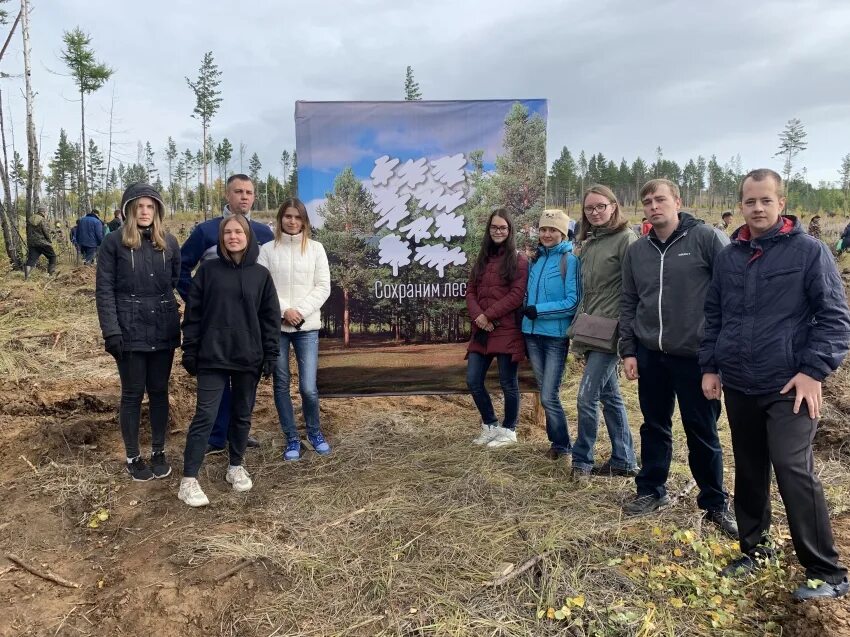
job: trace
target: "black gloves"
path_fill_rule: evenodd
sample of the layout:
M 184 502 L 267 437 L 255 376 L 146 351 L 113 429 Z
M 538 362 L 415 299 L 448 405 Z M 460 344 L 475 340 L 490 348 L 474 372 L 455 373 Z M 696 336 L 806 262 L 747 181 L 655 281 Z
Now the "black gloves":
M 536 306 L 532 305 L 525 308 L 523 312 L 524 316 L 532 320 L 536 319 L 538 314 L 537 311 Z
M 190 376 L 196 376 L 198 371 L 197 366 L 197 360 L 195 356 L 184 353 L 181 361 L 184 368 Z
M 265 379 L 272 375 L 277 363 L 277 359 L 267 359 L 263 361 L 262 371 L 262 375 Z
M 114 357 L 116 361 L 121 361 L 123 357 L 123 337 L 121 334 L 106 337 L 105 342 L 105 350 Z

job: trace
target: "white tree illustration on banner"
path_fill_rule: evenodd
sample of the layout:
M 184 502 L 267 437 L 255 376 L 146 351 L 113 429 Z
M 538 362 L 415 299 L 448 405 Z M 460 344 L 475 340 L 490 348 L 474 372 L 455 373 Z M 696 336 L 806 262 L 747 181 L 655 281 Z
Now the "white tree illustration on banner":
M 398 276 L 398 269 L 410 264 L 410 241 L 415 244 L 415 261 L 434 269 L 442 279 L 448 265 L 464 265 L 468 259 L 460 246 L 452 247 L 446 244 L 466 236 L 464 216 L 453 213 L 467 202 L 467 189 L 465 168 L 467 160 L 463 153 L 430 160 L 424 157 L 405 161 L 385 155 L 376 159 L 370 176 L 375 204 L 374 210 L 378 217 L 374 224 L 375 229 L 383 228 L 405 235 L 391 234 L 380 239 L 380 263 L 392 265 L 393 276 Z M 434 213 L 417 216 L 412 213 L 411 200 L 420 212 Z M 427 239 L 443 239 L 446 243 L 422 244 Z M 400 222 L 412 216 L 412 221 L 399 227 Z
M 411 251 L 407 241 L 395 234 L 391 234 L 382 238 L 379 243 L 379 263 L 391 265 L 393 272 L 393 276 L 398 276 L 398 268 L 409 264 Z
M 395 230 L 399 221 L 405 218 L 410 214 L 406 206 L 411 197 L 410 193 L 399 195 L 389 190 L 379 190 L 374 197 L 375 201 L 375 211 L 381 216 L 373 227 L 378 228 L 385 224 L 389 230 Z
M 400 231 L 406 233 L 408 238 L 414 240 L 416 243 L 432 237 L 430 229 L 435 220 L 429 217 L 419 217 L 409 224 L 400 228 Z
M 414 259 L 424 265 L 435 268 L 440 278 L 443 278 L 445 266 L 452 264 L 457 265 L 464 265 L 467 261 L 465 253 L 458 247 L 450 249 L 446 245 L 439 244 L 437 245 L 426 245 L 417 247 Z

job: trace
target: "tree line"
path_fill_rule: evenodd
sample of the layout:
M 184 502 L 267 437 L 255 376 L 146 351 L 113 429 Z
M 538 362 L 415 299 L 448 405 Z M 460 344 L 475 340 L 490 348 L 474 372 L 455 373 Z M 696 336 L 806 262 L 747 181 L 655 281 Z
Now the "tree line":
M 639 156 L 630 162 L 623 158 L 618 163 L 599 152 L 588 156 L 582 149 L 577 157 L 564 145 L 559 157 L 555 159 L 548 174 L 546 199 L 547 205 L 564 208 L 577 208 L 584 189 L 593 183 L 602 183 L 612 188 L 623 206 L 636 212 L 641 208 L 638 196 L 641 186 L 651 178 L 668 178 L 679 185 L 684 206 L 697 209 L 718 210 L 731 209 L 737 202 L 738 185 L 746 173 L 739 153 L 722 164 L 715 155 L 691 158 L 683 165 L 665 157 L 660 146 L 656 148 L 654 161 L 649 163 Z M 789 210 L 800 209 L 818 213 L 850 215 L 850 152 L 843 157 L 838 171 L 839 179 L 837 183 L 822 181 L 815 187 L 809 183 L 806 168 L 796 166 L 797 157 L 807 148 L 805 127 L 799 119 L 792 118 L 779 134 L 779 144 L 775 156 L 783 160 L 782 174 L 785 179 Z

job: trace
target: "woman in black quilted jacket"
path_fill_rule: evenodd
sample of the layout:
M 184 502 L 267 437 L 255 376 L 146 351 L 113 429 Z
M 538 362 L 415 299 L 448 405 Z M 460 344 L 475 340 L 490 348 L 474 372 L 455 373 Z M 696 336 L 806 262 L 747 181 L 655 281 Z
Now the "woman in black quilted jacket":
M 127 187 L 121 199 L 126 222 L 118 231 L 108 234 L 99 248 L 96 275 L 96 305 L 106 351 L 115 358 L 121 382 L 120 424 L 126 452 L 127 469 L 133 480 L 144 481 L 168 476 L 172 471 L 164 452 L 166 430 L 169 416 L 168 385 L 175 350 L 180 344 L 179 316 L 174 293 L 180 270 L 180 250 L 176 239 L 164 229 L 164 205 L 158 192 L 150 185 L 138 183 Z M 152 448 L 149 464 L 141 457 L 139 442 L 141 401 L 146 391 L 149 396 Z

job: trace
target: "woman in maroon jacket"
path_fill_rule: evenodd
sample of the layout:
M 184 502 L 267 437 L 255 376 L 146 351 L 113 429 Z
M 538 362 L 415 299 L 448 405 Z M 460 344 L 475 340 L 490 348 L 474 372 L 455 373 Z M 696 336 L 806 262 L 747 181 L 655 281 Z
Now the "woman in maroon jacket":
M 472 269 L 466 295 L 467 306 L 472 322 L 472 335 L 467 352 L 467 383 L 482 420 L 482 433 L 472 442 L 490 447 L 500 447 L 515 443 L 519 409 L 518 364 L 526 356 L 520 321 L 516 319 L 516 310 L 522 305 L 526 289 L 528 263 L 525 255 L 517 253 L 514 225 L 510 215 L 505 209 L 500 208 L 493 211 L 488 219 L 479 254 Z M 501 426 L 497 420 L 491 399 L 485 385 L 486 373 L 495 357 L 498 362 L 500 384 L 504 395 L 505 415 Z

